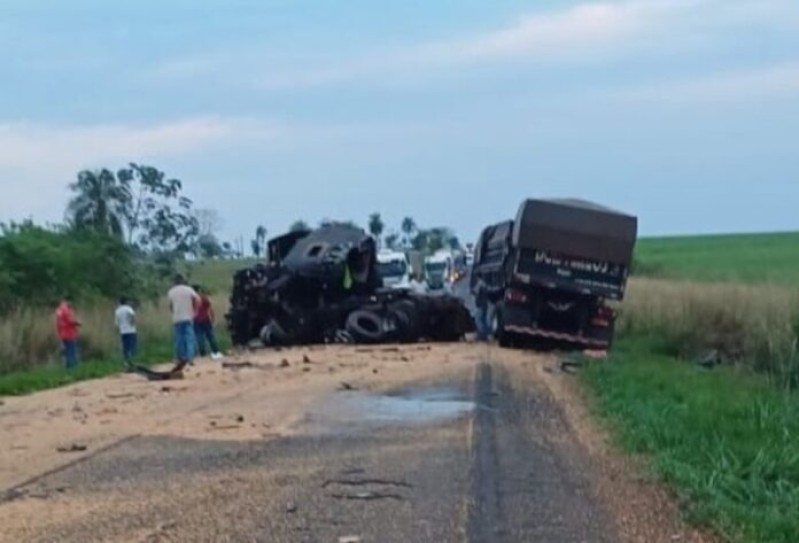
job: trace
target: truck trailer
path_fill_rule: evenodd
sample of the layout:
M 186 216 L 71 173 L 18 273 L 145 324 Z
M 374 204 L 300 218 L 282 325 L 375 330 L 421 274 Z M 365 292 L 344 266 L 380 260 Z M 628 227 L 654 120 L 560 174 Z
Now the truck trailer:
M 486 227 L 476 244 L 471 286 L 473 290 L 478 278 L 482 278 L 493 294 L 490 310 L 491 331 L 501 346 L 513 346 L 525 339 L 572 348 L 605 350 L 611 348 L 617 314 L 611 304 L 623 300 L 637 236 L 637 217 L 594 203 L 576 199 L 528 199 L 521 204 L 515 218 Z

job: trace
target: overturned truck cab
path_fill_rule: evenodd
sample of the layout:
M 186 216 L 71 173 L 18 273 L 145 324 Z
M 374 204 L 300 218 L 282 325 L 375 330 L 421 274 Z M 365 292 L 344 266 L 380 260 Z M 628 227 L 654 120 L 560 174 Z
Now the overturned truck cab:
M 609 349 L 613 341 L 616 313 L 611 304 L 623 300 L 637 236 L 637 218 L 588 201 L 573 199 L 528 199 L 521 204 L 515 219 L 495 224 L 484 229 L 475 248 L 475 259 L 471 281 L 473 285 L 480 277 L 497 294 L 492 304 L 492 331 L 501 346 L 512 346 L 524 339 L 578 349 Z
M 267 248 L 268 262 L 236 272 L 227 320 L 233 344 L 243 346 L 258 341 L 267 346 L 282 346 L 327 343 L 368 343 L 420 341 L 457 341 L 475 326 L 461 300 L 451 297 L 433 297 L 414 294 L 409 289 L 385 288 L 379 271 L 375 241 L 361 229 L 346 225 L 332 224 L 317 229 L 289 233 L 271 240 Z

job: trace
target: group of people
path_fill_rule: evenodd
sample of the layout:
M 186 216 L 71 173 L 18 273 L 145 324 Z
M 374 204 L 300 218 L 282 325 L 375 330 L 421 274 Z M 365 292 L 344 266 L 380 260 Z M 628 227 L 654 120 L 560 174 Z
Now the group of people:
M 189 286 L 182 275 L 177 275 L 172 286 L 167 295 L 172 320 L 175 358 L 179 363 L 192 364 L 197 353 L 204 357 L 210 351 L 212 359 L 220 359 L 222 356 L 214 330 L 216 318 L 211 300 L 206 291 L 198 285 Z M 78 341 L 82 324 L 77 316 L 69 296 L 64 296 L 55 313 L 56 331 L 62 346 L 66 368 L 70 370 L 78 367 L 79 357 Z M 119 334 L 123 361 L 126 368 L 131 371 L 138 351 L 137 315 L 129 299 L 121 297 L 115 312 L 115 324 Z

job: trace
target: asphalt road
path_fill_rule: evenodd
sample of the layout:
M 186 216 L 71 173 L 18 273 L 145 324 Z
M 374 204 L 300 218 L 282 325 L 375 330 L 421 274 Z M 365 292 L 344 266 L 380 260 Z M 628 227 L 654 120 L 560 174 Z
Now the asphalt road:
M 0 508 L 15 521 L 14 541 L 150 541 L 379 542 L 617 542 L 614 524 L 593 491 L 588 458 L 570 434 L 561 409 L 540 383 L 519 379 L 512 366 L 495 357 L 496 350 L 475 346 L 475 360 L 467 370 L 443 371 L 425 383 L 412 382 L 381 394 L 343 390 L 323 397 L 306 409 L 293 435 L 267 440 L 213 440 L 158 436 L 134 436 L 41 478 L 5 498 Z

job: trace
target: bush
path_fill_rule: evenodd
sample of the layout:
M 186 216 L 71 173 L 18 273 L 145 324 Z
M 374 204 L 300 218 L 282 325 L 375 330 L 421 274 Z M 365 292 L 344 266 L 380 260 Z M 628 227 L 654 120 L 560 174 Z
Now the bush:
M 142 292 L 147 277 L 132 251 L 119 240 L 87 231 L 77 232 L 47 229 L 29 224 L 4 227 L 0 242 L 0 313 L 6 313 L 24 307 L 52 306 L 66 293 L 78 300 L 89 301 L 104 298 L 116 298 L 121 294 L 133 295 Z

